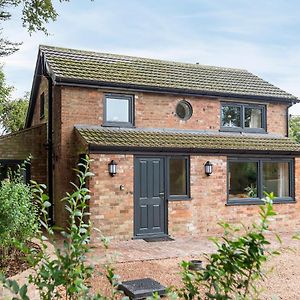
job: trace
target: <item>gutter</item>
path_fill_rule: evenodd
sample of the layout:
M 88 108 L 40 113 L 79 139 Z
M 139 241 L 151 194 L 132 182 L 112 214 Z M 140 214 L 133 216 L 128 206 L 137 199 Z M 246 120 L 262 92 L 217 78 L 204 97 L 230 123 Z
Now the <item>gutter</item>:
M 175 148 L 169 147 L 163 148 L 159 147 L 155 148 L 151 147 L 139 147 L 117 146 L 103 146 L 95 144 L 89 144 L 88 149 L 89 153 L 93 153 L 97 154 L 104 153 L 124 153 L 128 154 L 143 153 L 147 152 L 152 154 L 159 153 L 165 153 L 167 152 L 181 154 L 203 154 L 228 155 L 245 154 L 258 155 L 293 156 L 300 156 L 300 151 L 292 151 L 260 150 L 226 149 L 216 149 L 202 148 L 204 149 L 196 148 Z
M 269 102 L 284 103 L 291 103 L 300 102 L 300 99 L 296 98 L 296 97 L 291 99 L 287 98 L 274 97 L 270 96 L 266 96 L 248 95 L 228 93 L 224 92 L 219 92 L 201 91 L 179 88 L 170 88 L 164 87 L 150 86 L 131 84 L 118 83 L 90 80 L 86 80 L 74 78 L 55 77 L 56 85 L 63 86 L 68 86 L 90 88 L 103 88 L 119 90 L 125 90 L 131 92 L 144 92 L 163 93 L 180 95 L 189 96 L 203 96 L 212 98 L 223 97 L 237 99 L 258 100 L 260 101 L 265 100 Z

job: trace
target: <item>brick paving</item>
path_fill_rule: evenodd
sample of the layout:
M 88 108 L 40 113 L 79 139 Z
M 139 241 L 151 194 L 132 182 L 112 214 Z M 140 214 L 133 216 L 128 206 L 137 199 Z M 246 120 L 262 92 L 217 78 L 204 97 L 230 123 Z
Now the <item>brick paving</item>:
M 215 249 L 212 243 L 207 237 L 191 238 L 185 238 L 181 237 L 174 240 L 175 241 L 151 242 L 147 242 L 141 239 L 124 241 L 112 241 L 109 246 L 109 249 L 106 254 L 114 257 L 114 261 L 118 263 L 151 260 L 157 260 L 182 257 L 203 255 L 203 253 L 210 253 Z M 101 263 L 105 258 L 104 254 L 105 254 L 103 247 L 97 245 L 89 255 L 89 260 L 96 264 Z
M 135 262 L 140 261 L 170 259 L 177 258 L 196 257 L 200 258 L 204 256 L 205 253 L 209 254 L 214 252 L 215 248 L 214 244 L 209 239 L 206 235 L 201 237 L 179 237 L 174 239 L 174 241 L 151 242 L 147 242 L 141 239 L 122 241 L 110 241 L 109 248 L 106 252 L 101 245 L 94 245 L 94 249 L 89 255 L 88 260 L 94 264 L 102 264 L 108 256 L 112 258 L 115 263 Z M 274 235 L 270 234 L 268 238 L 271 242 L 271 246 L 273 249 L 282 248 L 288 248 L 300 250 L 300 241 L 292 238 L 293 234 L 291 233 L 284 233 L 280 235 L 283 244 L 280 244 Z

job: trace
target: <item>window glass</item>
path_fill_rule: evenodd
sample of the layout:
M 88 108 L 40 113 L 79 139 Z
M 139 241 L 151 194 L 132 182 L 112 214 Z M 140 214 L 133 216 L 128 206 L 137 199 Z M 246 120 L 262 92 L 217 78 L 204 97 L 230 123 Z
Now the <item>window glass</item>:
M 184 100 L 183 100 L 179 102 L 176 107 L 176 114 L 179 118 L 183 120 L 187 120 L 191 118 L 192 114 L 192 107 L 190 103 Z
M 245 110 L 245 127 L 250 128 L 262 128 L 262 109 L 258 108 L 254 108 L 246 107 Z
M 264 191 L 269 193 L 273 192 L 275 197 L 288 197 L 290 196 L 289 185 L 290 176 L 289 175 L 289 166 L 288 162 L 264 162 L 263 165 L 263 189 Z
M 40 118 L 42 119 L 45 115 L 45 96 L 43 92 L 40 96 Z
M 257 192 L 258 166 L 257 162 L 229 162 L 229 199 L 244 198 L 257 198 L 258 196 Z
M 223 106 L 222 107 L 222 126 L 227 127 L 241 127 L 241 122 L 240 117 L 241 111 L 241 107 L 237 106 L 229 106 L 225 105 Z
M 8 178 L 12 175 L 13 175 L 13 174 L 16 170 L 17 172 L 18 166 L 17 164 L 4 164 L 6 165 L 1 164 L 0 167 L 0 181 L 1 181 Z
M 187 160 L 184 158 L 170 158 L 169 163 L 169 194 L 172 195 L 186 195 L 188 194 L 187 187 Z
M 128 99 L 108 98 L 110 97 L 106 98 L 106 122 L 126 122 L 124 123 L 130 122 L 129 117 L 129 101 Z

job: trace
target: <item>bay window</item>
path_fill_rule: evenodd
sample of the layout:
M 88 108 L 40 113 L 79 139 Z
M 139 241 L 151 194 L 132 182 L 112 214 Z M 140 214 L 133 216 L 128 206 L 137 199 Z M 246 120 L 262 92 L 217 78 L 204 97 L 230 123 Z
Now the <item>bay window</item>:
M 265 193 L 273 193 L 275 197 L 274 202 L 290 202 L 294 201 L 294 167 L 292 159 L 275 159 L 261 158 L 263 159 L 251 158 L 246 159 L 238 158 L 230 158 L 228 161 L 228 204 L 232 203 L 241 204 L 250 204 L 261 203 L 261 199 L 265 197 Z

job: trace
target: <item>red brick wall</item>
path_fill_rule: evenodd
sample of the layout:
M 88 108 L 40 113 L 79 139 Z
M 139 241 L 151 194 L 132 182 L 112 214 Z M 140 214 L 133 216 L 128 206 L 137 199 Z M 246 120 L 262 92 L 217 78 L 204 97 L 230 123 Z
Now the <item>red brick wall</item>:
M 259 206 L 255 205 L 226 206 L 226 198 L 227 184 L 226 180 L 227 160 L 226 156 L 210 156 L 192 155 L 191 160 L 191 194 L 192 200 L 184 201 L 168 201 L 168 212 L 169 234 L 173 236 L 194 235 L 215 235 L 223 232 L 218 223 L 222 220 L 237 224 L 242 222 L 248 225 L 259 218 Z M 91 193 L 90 209 L 93 226 L 101 230 L 103 235 L 113 237 L 117 239 L 131 239 L 133 235 L 133 212 L 134 200 L 133 191 L 134 187 L 133 178 L 133 155 L 96 154 L 90 155 L 94 161 L 90 170 L 96 174 L 91 180 L 89 186 Z M 295 231 L 300 229 L 300 202 L 292 204 L 275 204 L 274 207 L 278 214 L 272 224 L 273 229 L 279 232 Z M 118 174 L 112 178 L 108 173 L 107 166 L 112 159 L 118 162 Z M 300 194 L 300 157 L 296 162 L 296 195 Z M 204 174 L 204 164 L 208 159 L 214 164 L 214 173 L 209 177 Z M 124 185 L 124 191 L 120 191 L 120 185 Z M 97 241 L 94 236 L 92 241 Z
M 220 130 L 220 99 L 203 97 L 186 97 L 175 95 L 148 93 L 135 93 L 135 125 L 140 128 L 145 127 L 168 128 L 204 130 Z M 103 99 L 105 93 L 113 93 L 113 91 L 88 88 L 63 87 L 62 115 L 66 117 L 65 122 L 67 131 L 70 131 L 69 127 L 73 121 L 77 124 L 103 125 Z M 267 104 L 267 124 L 268 132 L 286 135 L 286 104 Z M 189 120 L 185 121 L 181 120 L 176 116 L 175 111 L 177 103 L 183 99 L 189 101 L 193 108 L 193 115 Z
M 47 153 L 45 148 L 46 138 L 46 123 L 41 125 L 35 126 L 28 129 L 23 130 L 19 132 L 3 136 L 0 139 L 0 159 L 25 160 L 30 154 L 32 155 L 31 166 L 31 178 L 41 183 L 47 183 L 47 160 Z
M 201 97 L 186 97 L 163 94 L 143 93 L 138 93 L 135 98 L 135 123 L 136 127 L 150 127 L 169 128 L 184 129 L 207 130 L 220 130 L 220 100 L 211 98 Z M 189 120 L 185 121 L 182 120 L 177 117 L 175 112 L 177 103 L 183 99 L 187 100 L 193 106 L 193 115 Z
M 71 181 L 75 182 L 76 178 L 73 168 L 78 164 L 79 154 L 86 152 L 83 146 L 75 135 L 74 124 L 99 124 L 99 113 L 97 108 L 102 100 L 97 89 L 70 88 L 66 87 L 55 87 L 54 90 L 55 99 L 53 103 L 53 135 L 54 157 L 55 164 L 54 169 L 54 198 L 55 204 L 54 211 L 56 224 L 63 226 L 66 225 L 67 215 L 63 205 L 65 205 L 61 200 L 66 194 L 72 190 Z
M 94 227 L 100 229 L 102 234 L 106 236 L 122 239 L 131 239 L 133 235 L 133 167 L 133 155 L 118 155 L 92 154 L 91 157 L 93 160 L 91 167 L 91 171 L 96 175 L 89 181 L 89 187 L 91 191 L 90 209 L 91 215 L 90 217 Z M 108 164 L 113 158 L 118 164 L 118 173 L 116 177 L 111 177 L 108 172 Z M 124 190 L 120 190 L 120 185 L 124 185 Z M 92 240 L 96 241 L 97 232 Z
M 285 104 L 269 104 L 267 107 L 267 129 L 269 133 L 275 133 L 283 135 L 287 135 L 287 113 L 286 108 L 287 110 L 287 105 Z

